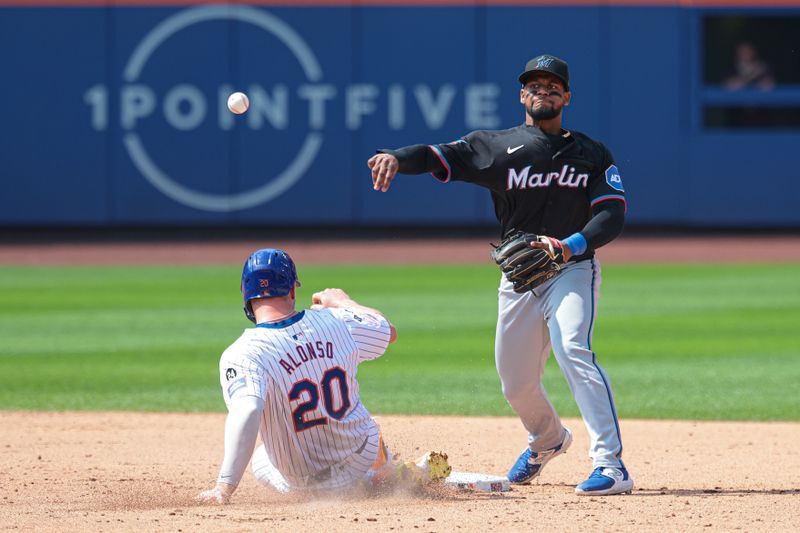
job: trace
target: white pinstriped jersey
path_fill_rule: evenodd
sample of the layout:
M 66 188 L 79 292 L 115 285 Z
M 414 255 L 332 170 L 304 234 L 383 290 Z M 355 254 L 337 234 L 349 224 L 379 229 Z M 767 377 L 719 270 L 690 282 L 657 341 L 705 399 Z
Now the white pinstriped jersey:
M 390 326 L 383 316 L 336 308 L 304 311 L 280 323 L 260 325 L 246 330 L 222 355 L 220 362 L 220 380 L 226 405 L 239 396 L 257 396 L 266 402 L 260 426 L 260 434 L 270 460 L 293 488 L 333 489 L 348 486 L 361 479 L 376 459 L 379 445 L 379 428 L 361 402 L 356 374 L 359 362 L 381 356 L 389 345 Z

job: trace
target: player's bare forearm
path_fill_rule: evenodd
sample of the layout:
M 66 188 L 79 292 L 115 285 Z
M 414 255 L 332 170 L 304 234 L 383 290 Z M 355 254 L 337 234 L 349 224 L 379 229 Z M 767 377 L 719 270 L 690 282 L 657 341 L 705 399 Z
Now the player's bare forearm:
M 343 290 L 339 288 L 327 288 L 322 291 L 317 292 L 312 295 L 312 304 L 318 308 L 339 308 L 344 307 L 369 309 L 357 303 Z M 370 312 L 377 312 L 377 310 L 373 310 Z
M 376 314 L 384 316 L 379 310 L 362 305 L 354 300 L 344 291 L 338 288 L 327 288 L 323 290 L 312 295 L 313 308 L 341 308 L 345 307 L 359 311 L 372 314 Z
M 323 290 L 312 295 L 312 304 L 311 309 L 334 308 L 347 308 L 366 313 L 379 315 L 384 317 L 389 324 L 391 332 L 390 344 L 397 339 L 397 333 L 395 328 L 382 312 L 376 309 L 362 305 L 355 301 L 344 291 L 338 288 L 327 288 Z

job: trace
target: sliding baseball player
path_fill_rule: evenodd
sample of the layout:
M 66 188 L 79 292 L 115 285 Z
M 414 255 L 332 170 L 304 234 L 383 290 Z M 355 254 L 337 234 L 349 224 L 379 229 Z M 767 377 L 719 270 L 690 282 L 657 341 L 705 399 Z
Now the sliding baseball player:
M 282 250 L 265 249 L 254 252 L 245 262 L 241 284 L 245 315 L 256 324 L 224 351 L 220 360 L 220 382 L 229 412 L 225 424 L 224 457 L 215 487 L 201 493 L 197 500 L 206 503 L 226 503 L 235 491 L 252 456 L 254 473 L 261 482 L 281 492 L 308 490 L 325 491 L 369 486 L 403 479 L 418 483 L 442 479 L 450 473 L 446 455 L 430 452 L 417 462 L 395 466 L 381 436 L 380 429 L 361 401 L 356 373 L 359 363 L 380 357 L 397 336 L 396 330 L 380 312 L 355 302 L 342 289 L 327 289 L 313 295 L 313 304 L 310 310 L 296 310 L 296 287 L 300 286 L 292 259 Z M 254 456 L 253 451 L 259 432 L 262 442 Z

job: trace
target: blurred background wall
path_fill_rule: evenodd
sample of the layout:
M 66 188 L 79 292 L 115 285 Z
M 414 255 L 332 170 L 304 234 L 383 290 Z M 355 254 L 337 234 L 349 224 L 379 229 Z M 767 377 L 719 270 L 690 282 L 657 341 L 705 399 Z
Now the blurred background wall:
M 376 148 L 451 141 L 475 129 L 505 129 L 523 122 L 517 77 L 528 59 L 545 52 L 569 61 L 573 99 L 565 114 L 565 126 L 601 139 L 615 154 L 629 198 L 628 226 L 800 228 L 800 171 L 796 162 L 800 151 L 800 0 L 706 2 L 637 0 L 622 2 L 459 2 L 406 6 L 377 1 L 341 2 L 319 1 L 223 3 L 77 0 L 0 1 L 0 227 L 36 227 L 316 225 L 492 225 L 495 219 L 487 191 L 461 183 L 440 184 L 430 176 L 400 177 L 386 195 L 372 191 L 366 162 Z M 241 117 L 229 113 L 224 102 L 235 89 L 249 94 L 251 109 Z

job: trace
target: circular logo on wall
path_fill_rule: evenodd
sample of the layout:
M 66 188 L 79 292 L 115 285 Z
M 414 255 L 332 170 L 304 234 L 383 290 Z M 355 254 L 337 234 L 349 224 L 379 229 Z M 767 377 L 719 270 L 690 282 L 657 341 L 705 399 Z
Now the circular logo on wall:
M 130 131 L 123 135 L 123 144 L 133 163 L 142 175 L 160 192 L 183 205 L 206 211 L 227 212 L 248 209 L 269 201 L 282 194 L 302 178 L 315 159 L 322 145 L 323 137 L 319 131 L 308 131 L 297 152 L 286 167 L 274 175 L 266 177 L 263 184 L 253 189 L 229 194 L 216 194 L 195 190 L 181 183 L 163 170 L 149 154 L 141 137 L 136 131 Z M 298 62 L 308 82 L 315 83 L 322 79 L 322 70 L 316 57 L 305 41 L 289 26 L 271 14 L 251 7 L 238 5 L 212 5 L 187 9 L 165 19 L 152 29 L 138 44 L 127 63 L 124 72 L 125 83 L 135 84 L 150 58 L 169 37 L 191 26 L 205 22 L 219 20 L 233 20 L 248 23 L 270 34 L 285 46 Z

